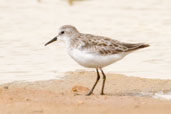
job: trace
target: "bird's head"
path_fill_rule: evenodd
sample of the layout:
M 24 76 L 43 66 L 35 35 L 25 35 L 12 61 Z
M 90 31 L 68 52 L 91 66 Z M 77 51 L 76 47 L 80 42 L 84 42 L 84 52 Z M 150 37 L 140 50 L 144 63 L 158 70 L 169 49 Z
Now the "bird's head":
M 67 40 L 71 38 L 79 33 L 77 29 L 73 26 L 69 25 L 65 25 L 59 28 L 59 30 L 58 35 L 44 45 L 46 46 L 51 43 L 55 41 L 57 41 L 57 39 L 63 40 Z

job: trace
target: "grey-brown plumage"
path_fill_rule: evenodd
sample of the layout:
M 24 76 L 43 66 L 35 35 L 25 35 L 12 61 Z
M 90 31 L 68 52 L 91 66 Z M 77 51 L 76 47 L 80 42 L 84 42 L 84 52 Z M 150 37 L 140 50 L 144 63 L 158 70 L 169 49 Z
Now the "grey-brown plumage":
M 127 52 L 132 51 L 143 48 L 150 46 L 148 44 L 140 43 L 128 43 L 120 42 L 116 40 L 111 39 L 106 37 L 91 35 L 92 34 L 78 34 L 80 35 L 76 36 L 78 38 L 73 38 L 72 42 L 73 42 L 74 47 L 76 47 L 82 50 L 86 50 L 92 53 L 97 53 L 102 55 L 106 55 L 115 54 L 122 52 Z
M 74 26 L 68 25 L 63 25 L 59 30 L 59 32 L 57 36 L 50 41 L 45 44 L 45 46 L 57 40 L 57 38 L 62 39 L 65 43 L 69 54 L 76 62 L 85 67 L 92 68 L 96 68 L 97 76 L 96 82 L 94 84 L 92 88 L 87 95 L 91 95 L 92 94 L 94 89 L 100 78 L 99 70 L 100 70 L 102 75 L 103 75 L 103 82 L 101 91 L 101 95 L 104 95 L 104 88 L 106 77 L 105 73 L 103 72 L 102 68 L 107 66 L 122 59 L 123 58 L 132 51 L 147 47 L 149 46 L 148 44 L 140 43 L 128 43 L 122 42 L 105 37 L 101 36 L 97 36 L 89 34 L 84 34 L 79 32 Z

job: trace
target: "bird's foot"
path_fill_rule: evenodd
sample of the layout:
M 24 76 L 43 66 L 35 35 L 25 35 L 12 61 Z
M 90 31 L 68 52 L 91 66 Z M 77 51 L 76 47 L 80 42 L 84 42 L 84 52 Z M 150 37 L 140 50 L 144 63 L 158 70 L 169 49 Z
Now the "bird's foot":
M 91 91 L 90 92 L 85 95 L 87 96 L 89 96 L 94 93 Z
M 101 95 L 105 95 L 102 91 L 100 94 Z

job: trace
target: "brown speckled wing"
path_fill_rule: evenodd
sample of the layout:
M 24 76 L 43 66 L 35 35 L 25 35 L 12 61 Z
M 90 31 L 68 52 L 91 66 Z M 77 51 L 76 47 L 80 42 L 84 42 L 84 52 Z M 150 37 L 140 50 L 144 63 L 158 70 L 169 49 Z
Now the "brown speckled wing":
M 84 44 L 79 47 L 83 50 L 85 50 L 91 53 L 96 53 L 102 55 L 109 55 L 118 53 L 123 52 L 129 51 L 127 50 L 129 49 L 120 42 L 116 40 L 113 40 L 109 38 L 98 36 L 96 36 L 88 34 L 84 34 L 80 36 L 82 42 L 79 43 Z

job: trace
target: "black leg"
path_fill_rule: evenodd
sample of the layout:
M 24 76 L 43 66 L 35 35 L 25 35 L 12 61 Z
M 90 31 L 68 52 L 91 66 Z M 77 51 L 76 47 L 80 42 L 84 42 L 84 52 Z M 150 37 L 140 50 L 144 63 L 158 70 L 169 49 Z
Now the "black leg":
M 89 92 L 90 93 L 86 94 L 88 96 L 92 94 L 94 89 L 100 78 L 99 72 L 97 67 L 96 69 L 97 75 L 97 77 L 96 82 L 94 84 L 92 88 Z
M 103 82 L 101 91 L 101 95 L 104 95 L 104 88 L 105 84 L 106 76 L 101 67 L 100 69 L 103 76 Z

